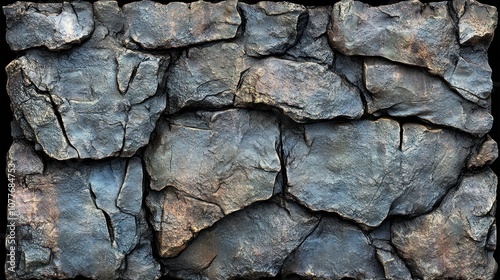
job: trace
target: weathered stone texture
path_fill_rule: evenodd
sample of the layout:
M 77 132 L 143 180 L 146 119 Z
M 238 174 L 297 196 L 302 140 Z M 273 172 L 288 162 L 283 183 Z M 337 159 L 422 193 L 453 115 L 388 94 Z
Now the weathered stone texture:
M 11 123 L 13 143 L 8 153 L 8 211 L 17 217 L 7 250 L 15 252 L 15 262 L 4 264 L 8 279 L 66 279 L 80 276 L 92 279 L 258 279 L 277 276 L 288 279 L 493 279 L 498 267 L 492 255 L 496 247 L 496 178 L 489 166 L 498 158 L 498 145 L 488 134 L 493 125 L 491 93 L 493 86 L 487 52 L 497 25 L 497 8 L 471 0 L 457 0 L 423 3 L 416 0 L 383 2 L 388 5 L 370 6 L 371 1 L 340 0 L 313 6 L 284 2 L 199 1 L 159 3 L 147 0 L 123 4 L 110 0 L 92 2 L 37 3 L 19 2 L 3 7 L 7 25 L 6 40 L 17 56 L 6 68 L 8 93 L 14 118 Z
M 76 1 L 78 2 L 49 3 L 16 2 L 3 8 L 6 19 L 7 26 L 6 39 L 11 49 L 17 51 L 31 48 L 44 46 L 50 50 L 59 50 L 71 48 L 72 45 L 77 44 L 90 37 L 94 29 L 94 25 L 93 12 L 91 3 Z

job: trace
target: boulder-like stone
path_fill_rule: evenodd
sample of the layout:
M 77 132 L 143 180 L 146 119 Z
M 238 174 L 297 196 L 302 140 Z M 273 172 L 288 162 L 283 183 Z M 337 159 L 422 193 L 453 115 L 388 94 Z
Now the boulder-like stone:
M 140 1 L 127 4 L 123 6 L 123 12 L 128 29 L 128 33 L 131 39 L 145 49 L 157 49 L 178 48 L 211 41 L 234 38 L 241 22 L 240 16 L 237 10 L 237 1 L 234 0 L 213 3 L 198 1 L 190 3 L 173 2 L 166 5 L 151 1 Z
M 317 224 L 317 219 L 306 212 L 298 206 L 292 203 L 285 202 L 284 209 L 273 202 L 268 201 L 263 203 L 254 205 L 228 216 L 211 228 L 203 232 L 176 258 L 164 261 L 167 271 L 167 275 L 188 279 L 234 279 L 240 277 L 246 279 L 257 279 L 263 277 L 273 277 L 278 274 L 286 258 L 294 249 L 298 247 Z
M 238 7 L 241 9 L 243 17 L 246 23 L 243 36 L 243 40 L 246 54 L 253 56 L 261 56 L 283 54 L 288 49 L 297 43 L 302 33 L 307 21 L 308 15 L 307 10 L 304 6 L 287 2 L 281 2 L 261 1 L 254 5 L 250 5 L 242 2 L 238 3 Z
M 469 133 L 483 135 L 492 128 L 493 118 L 489 110 L 464 99 L 447 87 L 441 79 L 428 75 L 425 71 L 391 62 L 383 59 L 371 58 L 366 58 L 364 65 L 364 74 L 366 87 L 371 94 L 368 104 L 368 113 L 372 114 L 380 111 L 396 117 L 416 116 L 432 123 L 453 127 Z
M 7 28 L 6 35 L 6 40 L 12 50 L 17 51 L 31 48 L 44 46 L 51 50 L 69 49 L 72 45 L 80 43 L 91 35 L 94 29 L 94 24 L 92 4 L 84 1 L 57 3 L 43 3 L 21 2 L 19 1 L 2 8 L 5 15 Z
M 223 216 L 243 208 L 257 201 L 269 199 L 273 195 L 274 185 L 280 183 L 277 179 L 281 166 L 277 151 L 280 134 L 277 118 L 269 113 L 232 109 L 226 111 L 189 113 L 161 122 L 157 129 L 157 135 L 146 149 L 145 158 L 146 167 L 150 178 L 150 188 L 158 191 L 172 186 L 172 191 L 164 191 L 149 198 L 152 212 L 157 214 L 152 216 L 162 256 L 176 255 L 196 233 L 211 225 Z
M 325 66 L 311 62 L 297 62 L 274 58 L 268 58 L 245 72 L 240 84 L 235 101 L 236 106 L 253 106 L 264 105 L 277 108 L 296 121 L 301 122 L 312 120 L 332 119 L 336 117 L 357 118 L 361 117 L 363 113 L 363 105 L 359 90 L 346 82 L 338 75 L 331 71 Z
M 181 56 L 173 63 L 169 70 L 167 82 L 168 102 L 168 109 L 169 113 L 174 113 L 185 107 L 220 108 L 232 105 L 240 78 L 241 73 L 247 69 L 250 62 L 245 56 L 244 50 L 241 45 L 233 43 L 217 43 L 213 45 L 201 47 L 193 47 L 183 52 Z
M 44 169 L 44 165 L 42 159 L 35 152 L 32 147 L 27 144 L 24 140 L 20 140 L 13 142 L 8 152 L 8 157 L 11 161 L 10 163 L 14 165 L 13 172 L 8 172 L 14 174 L 26 175 L 37 174 L 42 174 Z
M 431 73 L 443 76 L 446 71 L 454 67 L 454 59 L 458 56 L 459 49 L 453 19 L 449 14 L 446 2 L 435 2 L 424 4 L 418 1 L 404 1 L 389 5 L 371 7 L 362 2 L 350 0 L 344 0 L 335 4 L 331 16 L 332 25 L 328 32 L 329 41 L 334 48 L 347 55 L 381 56 L 393 61 L 427 68 Z
M 60 160 L 75 158 L 90 158 L 97 159 L 113 156 L 130 156 L 147 143 L 157 120 L 166 106 L 166 95 L 164 91 L 165 70 L 170 60 L 169 56 L 161 56 L 129 51 L 119 47 L 109 48 L 94 47 L 91 43 L 63 53 L 49 53 L 37 50 L 30 51 L 26 55 L 11 62 L 7 67 L 9 79 L 7 89 L 12 102 L 14 114 L 28 139 L 40 144 L 44 152 L 51 157 Z
M 66 162 L 62 163 L 49 161 L 45 165 L 43 173 L 17 172 L 16 191 L 12 193 L 16 208 L 16 233 L 18 237 L 16 245 L 20 257 L 15 273 L 7 273 L 8 279 L 59 278 L 70 278 L 81 276 L 97 279 L 117 279 L 121 277 L 127 277 L 123 270 L 128 265 L 133 266 L 137 262 L 129 258 L 129 254 L 139 249 L 152 251 L 149 239 L 141 240 L 149 231 L 142 208 L 142 199 L 143 177 L 141 160 L 136 158 L 88 163 Z M 143 265 L 157 271 L 135 272 L 140 278 L 153 279 L 159 276 L 159 266 L 153 258 L 141 260 Z M 122 205 L 135 204 L 138 211 L 122 211 Z M 130 189 L 137 197 L 124 195 L 125 189 Z M 23 157 L 33 157 L 33 153 L 27 152 Z M 31 161 L 37 161 L 36 156 Z M 8 162 L 14 162 L 12 157 Z
M 498 18 L 498 13 L 496 7 L 480 3 L 475 0 L 453 0 L 452 3 L 453 9 L 458 19 L 458 24 L 459 42 L 463 45 L 470 45 L 472 46 L 483 43 L 489 44 L 493 38 L 494 32 L 497 26 Z
M 380 279 L 384 278 L 384 273 L 382 268 L 375 257 L 375 248 L 371 247 L 369 237 L 365 235 L 363 231 L 356 226 L 347 222 L 342 221 L 337 218 L 323 217 L 317 227 L 293 253 L 288 257 L 283 266 L 283 273 L 299 275 L 305 279 L 341 279 L 345 278 L 360 279 Z
M 367 227 L 377 227 L 389 214 L 400 215 L 412 215 L 424 213 L 431 210 L 434 204 L 445 195 L 446 191 L 456 184 L 467 159 L 475 142 L 472 138 L 450 130 L 429 128 L 418 124 L 405 124 L 401 126 L 395 121 L 383 118 L 375 121 L 355 121 L 342 123 L 330 122 L 304 125 L 287 129 L 284 133 L 285 160 L 287 169 L 288 192 L 312 210 L 333 212 Z
M 478 174 L 464 176 L 457 188 L 452 190 L 444 199 L 439 207 L 431 213 L 410 220 L 394 222 L 392 226 L 392 242 L 400 255 L 414 272 L 416 277 L 423 279 L 440 279 L 447 278 L 456 279 L 460 278 L 465 279 L 493 279 L 497 267 L 493 256 L 493 252 L 488 245 L 490 228 L 494 227 L 495 221 L 494 212 L 496 197 L 497 176 L 489 169 Z
M 330 14 L 332 7 L 330 6 L 320 6 L 316 7 L 308 8 L 309 17 L 303 33 L 296 45 L 289 49 L 286 53 L 298 61 L 309 61 L 326 64 L 331 64 L 335 55 L 328 43 L 328 40 L 326 34 L 327 27 L 329 23 Z
M 485 166 L 489 165 L 495 161 L 498 157 L 499 152 L 498 149 L 498 145 L 488 134 L 483 142 L 471 156 L 467 164 L 467 169 L 481 168 Z

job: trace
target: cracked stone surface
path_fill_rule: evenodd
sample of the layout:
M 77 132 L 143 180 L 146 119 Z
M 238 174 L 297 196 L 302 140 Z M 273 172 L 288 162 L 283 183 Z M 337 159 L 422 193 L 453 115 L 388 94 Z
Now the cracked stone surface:
M 417 124 L 410 123 L 401 125 L 393 120 L 383 118 L 375 121 L 355 121 L 343 123 L 327 122 L 291 127 L 284 134 L 284 144 L 289 193 L 312 210 L 333 212 L 369 227 L 376 227 L 390 214 L 416 215 L 430 211 L 435 203 L 452 187 L 456 184 L 467 159 L 475 142 L 474 138 L 449 130 L 432 128 Z M 357 139 L 357 141 L 345 141 L 345 139 Z
M 494 279 L 498 264 L 493 257 L 497 242 L 496 209 L 497 178 L 489 168 L 498 156 L 498 145 L 488 133 L 492 127 L 492 70 L 488 63 L 488 50 L 498 24 L 497 8 L 471 0 L 455 0 L 426 3 L 416 1 L 387 1 L 377 6 L 353 0 L 342 0 L 315 6 L 269 1 L 252 4 L 231 0 L 158 3 L 146 0 L 124 4 L 111 0 L 46 3 L 17 2 L 2 8 L 6 18 L 6 38 L 15 58 L 6 68 L 13 142 L 7 155 L 7 211 L 16 217 L 15 228 L 7 227 L 5 249 L 16 254 L 5 262 L 6 279 L 192 279 L 373 279 Z
M 157 49 L 178 48 L 205 42 L 234 38 L 238 28 L 241 23 L 241 18 L 237 10 L 237 1 L 231 0 L 217 3 L 212 3 L 201 1 L 189 3 L 173 2 L 166 5 L 150 1 L 140 1 L 127 4 L 123 6 L 123 12 L 129 35 L 131 39 L 145 49 Z
M 383 59 L 367 58 L 364 61 L 364 74 L 366 87 L 370 93 L 370 100 L 368 104 L 368 113 L 373 114 L 381 111 L 385 112 L 391 116 L 400 117 L 415 116 L 435 124 L 453 127 L 469 133 L 483 135 L 491 129 L 493 122 L 493 118 L 489 110 L 464 99 L 459 95 L 449 89 L 443 81 L 438 78 L 429 75 L 424 71 L 388 61 Z
M 465 275 L 472 275 L 479 279 L 493 279 L 497 266 L 493 257 L 493 252 L 489 244 L 490 229 L 494 229 L 495 219 L 494 215 L 497 180 L 496 176 L 489 168 L 480 173 L 465 175 L 456 188 L 449 193 L 438 208 L 432 213 L 408 220 L 393 223 L 391 230 L 392 236 L 392 242 L 399 253 L 420 279 L 459 278 Z
M 30 158 L 32 172 L 18 171 L 19 181 L 15 198 L 18 216 L 17 224 L 19 239 L 18 247 L 21 253 L 19 268 L 15 275 L 15 279 L 50 278 L 71 278 L 79 275 L 96 279 L 114 279 L 120 276 L 126 277 L 127 273 L 122 270 L 128 265 L 142 265 L 146 268 L 158 270 L 159 264 L 152 258 L 137 260 L 132 255 L 140 254 L 136 249 L 147 250 L 151 248 L 149 228 L 145 222 L 144 213 L 141 206 L 142 199 L 143 179 L 141 160 L 135 157 L 130 159 L 115 159 L 90 165 L 85 163 L 61 163 L 54 161 L 46 162 L 43 170 L 39 170 L 40 158 L 26 148 L 22 150 L 23 144 L 17 141 L 9 156 Z M 135 275 L 152 279 L 156 276 L 146 271 L 135 271 Z M 132 209 L 125 206 L 134 204 Z M 8 158 L 9 163 L 14 159 Z
M 274 58 L 268 58 L 245 72 L 236 95 L 235 106 L 257 106 L 261 104 L 282 110 L 284 114 L 299 122 L 310 120 L 332 119 L 340 116 L 353 119 L 361 117 L 363 113 L 363 106 L 359 91 L 354 87 L 345 82 L 341 77 L 322 65 L 311 62 L 296 62 Z
M 286 260 L 283 267 L 283 272 L 286 274 L 294 273 L 307 279 L 340 279 L 344 278 L 367 279 L 380 279 L 384 278 L 384 273 L 382 268 L 375 258 L 375 248 L 371 246 L 369 237 L 360 229 L 354 225 L 340 220 L 337 218 L 323 217 L 317 227 L 305 240 Z
M 279 2 L 261 1 L 254 5 L 250 5 L 245 3 L 238 3 L 238 7 L 241 9 L 242 15 L 246 23 L 243 39 L 246 54 L 252 56 L 262 56 L 282 54 L 288 49 L 295 45 L 302 33 L 306 23 L 308 15 L 306 8 L 301 5 L 285 2 Z
M 196 233 L 212 224 L 224 216 L 247 206 L 256 201 L 268 199 L 272 196 L 281 166 L 276 148 L 279 144 L 279 130 L 277 118 L 265 112 L 232 109 L 225 111 L 188 113 L 161 123 L 158 127 L 156 136 L 145 152 L 145 163 L 150 179 L 150 188 L 157 191 L 164 190 L 160 193 L 151 193 L 149 206 L 153 213 L 153 224 L 158 237 L 161 255 L 165 257 L 177 254 Z M 175 189 L 168 191 L 168 186 Z
M 6 18 L 6 40 L 12 50 L 18 51 L 42 46 L 54 51 L 71 48 L 72 46 L 80 43 L 92 35 L 94 27 L 92 4 L 87 2 L 42 3 L 22 2 L 16 2 L 2 8 Z
M 174 113 L 186 107 L 213 108 L 220 108 L 232 105 L 240 78 L 241 73 L 246 70 L 251 62 L 245 55 L 244 49 L 240 44 L 232 43 L 217 43 L 206 47 L 194 47 L 184 51 L 181 55 L 172 65 L 169 71 L 167 82 L 167 91 L 169 95 L 169 100 L 168 109 L 170 113 Z
M 9 79 L 7 87 L 11 98 L 14 115 L 23 129 L 27 138 L 38 143 L 46 154 L 55 159 L 89 158 L 98 159 L 113 156 L 130 156 L 147 143 L 157 120 L 166 106 L 166 97 L 164 89 L 165 70 L 171 60 L 167 54 L 162 56 L 131 51 L 115 46 L 108 48 L 102 48 L 96 43 L 90 42 L 82 46 L 62 53 L 49 53 L 39 50 L 33 50 L 10 63 L 7 67 Z
M 213 227 L 204 232 L 184 251 L 176 258 L 164 261 L 168 274 L 185 279 L 232 279 L 236 277 L 255 279 L 261 277 L 272 277 L 277 275 L 287 256 L 301 243 L 317 224 L 317 219 L 306 212 L 295 203 L 286 203 L 283 208 L 272 202 L 266 202 L 250 206 L 223 219 Z

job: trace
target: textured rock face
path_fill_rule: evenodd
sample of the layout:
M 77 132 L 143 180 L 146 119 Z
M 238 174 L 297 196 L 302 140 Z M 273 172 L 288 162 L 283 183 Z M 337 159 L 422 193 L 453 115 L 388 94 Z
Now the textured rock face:
M 445 198 L 438 209 L 432 213 L 406 221 L 397 222 L 392 225 L 392 242 L 400 254 L 407 262 L 419 278 L 425 279 L 448 278 L 459 278 L 465 275 L 473 275 L 477 278 L 484 279 L 490 278 L 496 272 L 496 264 L 491 256 L 493 252 L 490 246 L 490 236 L 495 231 L 494 222 L 494 209 L 497 181 L 496 176 L 491 170 L 487 169 L 479 174 L 465 176 L 460 182 L 455 190 L 451 191 Z
M 424 3 L 414 0 L 373 7 L 360 1 L 342 0 L 313 7 L 284 2 L 195 1 L 190 3 L 139 1 L 121 5 L 116 1 L 102 0 L 94 2 L 48 3 L 18 2 L 3 8 L 7 22 L 7 41 L 17 56 L 7 67 L 7 89 L 14 118 L 11 124 L 13 142 L 7 156 L 7 257 L 5 268 L 7 279 L 62 279 L 83 277 L 91 279 L 260 279 L 268 277 L 292 279 L 493 279 L 498 268 L 493 256 L 497 238 L 495 217 L 497 179 L 489 167 L 498 156 L 498 145 L 488 134 L 492 127 L 491 74 L 487 53 L 498 21 L 496 8 L 471 0 Z
M 276 117 L 266 113 L 231 109 L 227 111 L 191 113 L 170 119 L 168 123 L 163 123 L 158 127 L 157 136 L 145 152 L 146 168 L 151 177 L 151 188 L 161 192 L 150 197 L 150 207 L 153 213 L 153 224 L 159 236 L 161 254 L 166 257 L 174 255 L 184 248 L 186 242 L 199 231 L 210 226 L 225 215 L 241 209 L 256 201 L 268 199 L 273 195 L 278 173 L 281 169 L 280 162 L 276 149 L 279 144 L 279 129 Z
M 342 80 L 342 78 L 325 67 L 315 63 L 307 62 L 301 63 L 278 59 L 270 58 L 247 70 L 241 80 L 235 101 L 236 106 L 257 106 L 261 104 L 277 108 L 296 121 L 331 119 L 341 116 L 349 118 L 359 118 L 363 113 L 363 105 L 358 90 Z
M 94 28 L 93 12 L 91 4 L 86 2 L 65 2 L 64 4 L 17 2 L 11 5 L 2 8 L 6 17 L 7 25 L 6 40 L 12 50 L 22 50 L 30 48 L 43 46 L 51 50 L 57 50 L 68 49 L 74 44 L 80 43 L 91 35 Z
M 187 3 L 175 2 L 165 5 L 151 1 L 139 1 L 124 5 L 123 11 L 130 38 L 144 49 L 152 49 L 178 48 L 200 43 L 233 38 L 241 22 L 240 16 L 236 9 L 237 1 L 222 1 L 218 3 L 212 3 L 200 1 L 191 3 Z
M 132 278 L 123 269 L 128 265 L 141 265 L 146 269 L 157 270 L 160 266 L 151 256 L 151 245 L 148 235 L 148 229 L 142 208 L 143 176 L 141 160 L 135 157 L 130 159 L 115 159 L 90 165 L 83 163 L 66 164 L 51 161 L 43 165 L 39 157 L 21 142 L 15 142 L 9 153 L 9 162 L 20 164 L 13 159 L 24 158 L 24 170 L 19 170 L 15 173 L 19 179 L 15 197 L 18 218 L 17 222 L 20 258 L 16 279 L 46 278 L 50 277 L 69 278 L 80 275 L 96 279 L 124 277 Z M 128 258 L 145 250 L 150 255 L 141 260 Z M 133 272 L 141 277 L 154 276 L 159 273 L 144 271 Z

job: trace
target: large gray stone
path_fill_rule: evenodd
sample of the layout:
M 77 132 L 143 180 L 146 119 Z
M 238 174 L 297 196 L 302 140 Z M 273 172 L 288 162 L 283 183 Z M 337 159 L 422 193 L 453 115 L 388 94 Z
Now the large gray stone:
M 458 24 L 459 42 L 463 45 L 470 45 L 472 46 L 484 43 L 489 44 L 493 38 L 494 32 L 497 26 L 498 16 L 497 8 L 495 6 L 485 5 L 475 0 L 453 0 L 452 3 L 453 10 L 458 18 Z
M 198 238 L 193 241 L 189 247 L 176 258 L 164 261 L 168 275 L 188 279 L 234 279 L 238 277 L 248 279 L 257 279 L 261 277 L 275 277 L 281 269 L 285 258 L 297 247 L 314 228 L 317 224 L 317 219 L 306 212 L 298 206 L 292 203 L 285 202 L 283 208 L 273 202 L 269 201 L 259 204 L 253 205 L 241 211 L 235 213 L 223 219 L 213 227 L 200 234 Z
M 241 45 L 234 43 L 224 43 L 226 42 L 200 47 L 193 47 L 183 52 L 179 58 L 173 63 L 169 70 L 167 82 L 167 90 L 169 98 L 168 109 L 169 113 L 174 113 L 185 107 L 218 108 L 226 107 L 232 105 L 240 78 L 241 73 L 249 67 L 250 61 L 245 56 L 244 50 Z
M 2 8 L 5 15 L 7 28 L 6 35 L 6 40 L 12 50 L 18 51 L 31 48 L 44 46 L 51 50 L 69 49 L 72 45 L 80 43 L 91 35 L 94 29 L 94 24 L 92 4 L 84 1 L 57 3 L 43 3 L 21 2 L 19 1 Z
M 234 38 L 241 22 L 241 18 L 237 10 L 237 1 L 231 0 L 212 3 L 201 1 L 189 3 L 173 2 L 166 5 L 151 1 L 140 1 L 127 4 L 123 6 L 123 11 L 130 38 L 144 49 L 155 49 L 178 48 L 201 43 L 225 39 Z
M 399 215 L 415 215 L 430 211 L 435 203 L 457 182 L 475 140 L 465 135 L 444 129 L 434 129 L 421 125 L 408 123 L 400 126 L 395 120 L 380 119 L 375 121 L 327 122 L 288 128 L 284 133 L 284 144 L 287 173 L 288 192 L 312 210 L 334 212 L 344 217 L 355 221 L 363 226 L 376 227 L 390 214 Z
M 16 226 L 17 242 L 16 247 L 19 260 L 15 273 L 7 273 L 8 279 L 59 278 L 70 278 L 81 276 L 97 279 L 108 279 L 129 278 L 124 271 L 127 265 L 134 266 L 138 261 L 128 257 L 138 249 L 151 251 L 151 245 L 146 236 L 150 235 L 148 226 L 145 221 L 144 212 L 141 208 L 142 200 L 143 178 L 141 161 L 137 158 L 132 158 L 88 163 L 66 162 L 62 163 L 49 161 L 45 164 L 43 172 L 17 172 L 16 177 L 16 190 L 13 194 L 17 215 Z M 135 273 L 141 278 L 154 279 L 159 276 L 159 266 L 153 258 L 140 261 L 145 266 L 152 270 Z M 122 205 L 136 204 L 138 211 L 122 211 Z M 32 161 L 36 161 L 36 156 L 27 151 L 23 157 L 33 157 Z M 124 195 L 125 188 L 135 193 L 133 196 Z M 13 158 L 9 158 L 8 162 L 13 162 Z
M 346 82 L 338 75 L 331 71 L 325 66 L 311 62 L 297 62 L 274 58 L 269 58 L 250 68 L 242 77 L 235 101 L 235 105 L 250 107 L 264 105 L 282 110 L 284 114 L 299 122 L 310 120 L 332 119 L 336 117 L 358 118 L 362 116 L 364 109 L 359 90 Z
M 475 175 L 470 174 L 463 177 L 458 186 L 449 193 L 438 208 L 431 213 L 409 220 L 403 220 L 392 224 L 392 242 L 400 255 L 414 272 L 416 277 L 423 279 L 438 279 L 449 278 L 456 279 L 460 278 L 465 279 L 493 279 L 497 266 L 493 256 L 493 252 L 488 245 L 490 232 L 494 231 L 495 219 L 494 215 L 496 199 L 497 176 L 488 169 Z
M 178 254 L 185 246 L 187 242 L 201 230 L 211 225 L 225 215 L 241 209 L 257 201 L 269 199 L 272 195 L 281 168 L 277 150 L 280 132 L 277 118 L 269 113 L 232 109 L 227 111 L 189 113 L 161 122 L 157 129 L 157 135 L 147 148 L 144 157 L 150 180 L 150 187 L 157 191 L 164 190 L 159 193 L 152 192 L 148 199 L 151 210 L 154 214 L 151 219 L 159 242 L 159 250 L 164 257 Z
M 308 15 L 307 10 L 304 6 L 287 2 L 281 2 L 261 1 L 254 5 L 250 5 L 242 2 L 238 3 L 238 7 L 242 10 L 242 15 L 246 23 L 243 36 L 243 40 L 246 54 L 253 56 L 261 56 L 282 54 L 288 49 L 297 43 L 301 35 L 306 24 Z
M 366 87 L 371 94 L 368 104 L 368 113 L 385 112 L 390 115 L 399 117 L 416 116 L 422 119 L 436 124 L 450 126 L 466 132 L 481 135 L 487 133 L 492 127 L 493 119 L 489 109 L 485 108 L 466 100 L 448 88 L 441 79 L 429 75 L 422 70 L 393 63 L 384 59 L 366 58 L 364 65 L 364 74 Z
M 308 8 L 309 17 L 306 26 L 302 35 L 299 39 L 296 45 L 290 48 L 286 53 L 298 61 L 310 61 L 325 64 L 331 64 L 335 55 L 328 43 L 326 32 L 332 8 L 331 6 L 320 6 Z
M 295 274 L 308 279 L 341 279 L 345 278 L 360 279 L 380 279 L 384 278 L 384 272 L 381 266 L 375 257 L 375 249 L 370 245 L 371 241 L 358 227 L 347 222 L 342 221 L 337 218 L 323 217 L 317 227 L 293 253 L 288 257 L 283 266 L 283 274 Z
M 141 147 L 149 142 L 149 137 L 159 116 L 166 106 L 166 95 L 164 91 L 165 72 L 170 59 L 168 55 L 155 55 L 129 51 L 117 46 L 102 48 L 93 42 L 80 47 L 61 53 L 49 53 L 37 50 L 33 50 L 10 63 L 6 68 L 9 78 L 7 91 L 12 101 L 14 114 L 28 139 L 40 144 L 44 152 L 51 157 L 60 160 L 75 158 L 90 158 L 97 159 L 113 156 L 131 156 Z
M 335 3 L 331 16 L 332 27 L 328 30 L 328 35 L 331 45 L 336 49 L 347 55 L 381 56 L 393 61 L 424 67 L 428 69 L 431 73 L 443 76 L 446 71 L 454 66 L 454 60 L 458 54 L 459 50 L 453 19 L 449 14 L 446 2 L 435 2 L 424 4 L 418 1 L 404 1 L 389 5 L 371 7 L 362 2 L 350 0 L 345 0 Z

